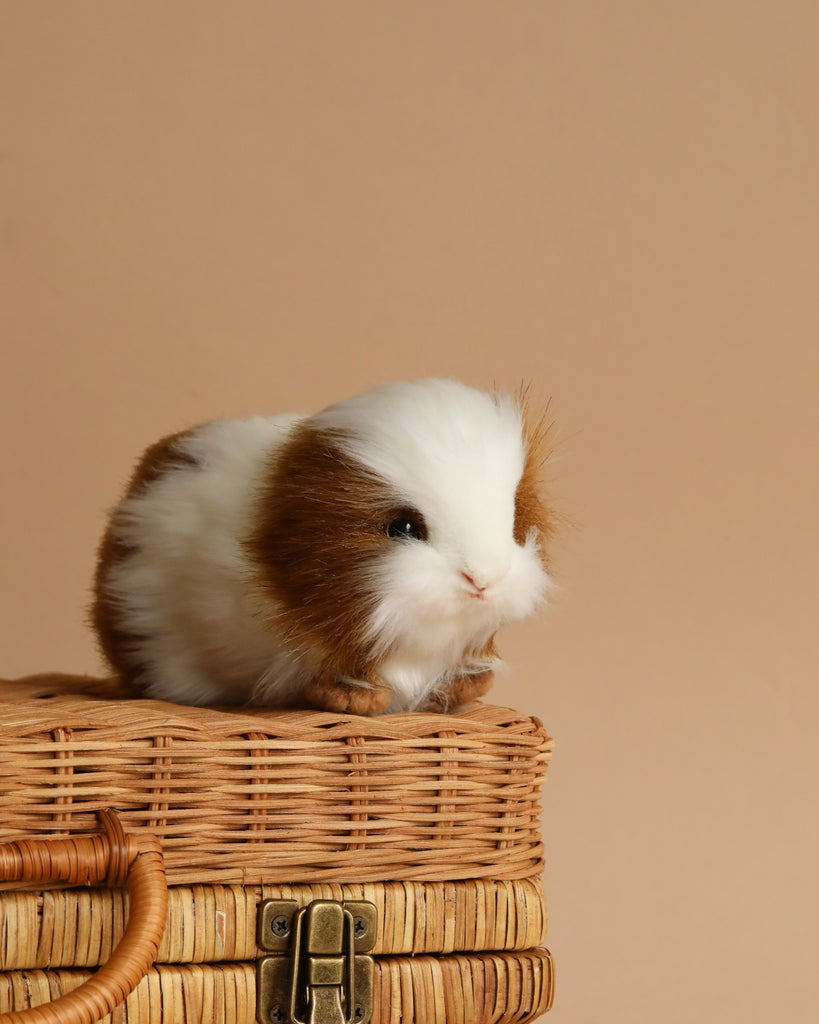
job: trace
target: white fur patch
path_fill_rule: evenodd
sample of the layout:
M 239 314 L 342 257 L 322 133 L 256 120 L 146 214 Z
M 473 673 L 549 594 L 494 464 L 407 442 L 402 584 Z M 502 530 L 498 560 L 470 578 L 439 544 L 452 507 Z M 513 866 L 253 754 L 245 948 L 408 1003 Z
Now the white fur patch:
M 252 568 L 242 547 L 249 530 L 256 491 L 269 454 L 286 439 L 298 416 L 212 422 L 199 427 L 178 444 L 196 463 L 174 466 L 137 496 L 124 502 L 116 516 L 118 538 L 137 550 L 113 568 L 106 587 L 115 600 L 128 630 L 145 637 L 135 652 L 148 668 L 143 684 L 150 695 L 192 704 L 249 701 L 258 678 L 275 674 L 284 701 L 298 688 L 286 668 L 287 654 L 259 617 Z M 283 672 L 274 672 L 280 661 Z

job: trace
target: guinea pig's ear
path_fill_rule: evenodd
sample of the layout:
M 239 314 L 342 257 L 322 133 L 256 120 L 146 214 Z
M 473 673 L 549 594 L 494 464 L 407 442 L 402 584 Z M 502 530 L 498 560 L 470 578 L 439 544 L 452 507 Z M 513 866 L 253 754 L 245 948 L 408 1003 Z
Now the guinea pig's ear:
M 545 556 L 545 546 L 555 530 L 555 514 L 546 501 L 543 471 L 552 450 L 549 435 L 554 423 L 549 416 L 550 399 L 541 411 L 534 410 L 530 397 L 530 387 L 526 385 L 520 388 L 514 398 L 520 415 L 524 450 L 524 466 L 515 496 L 514 540 L 522 546 L 533 530 L 538 536 L 541 555 Z

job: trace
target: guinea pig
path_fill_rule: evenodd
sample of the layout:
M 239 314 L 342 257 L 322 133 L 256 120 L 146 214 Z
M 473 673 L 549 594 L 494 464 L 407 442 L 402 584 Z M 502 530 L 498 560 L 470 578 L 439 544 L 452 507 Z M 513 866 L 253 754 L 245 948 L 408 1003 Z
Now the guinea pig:
M 555 517 L 541 495 L 539 477 L 546 454 L 544 421 L 531 418 L 524 398 L 479 391 L 448 379 L 388 383 L 310 416 L 292 415 L 211 421 L 158 441 L 143 453 L 124 496 L 112 512 L 99 551 L 91 616 L 103 654 L 124 680 L 145 697 L 199 705 L 251 704 L 275 707 L 311 707 L 358 714 L 419 710 L 450 710 L 487 693 L 498 660 L 493 637 L 500 626 L 528 616 L 543 602 L 551 587 L 545 549 Z

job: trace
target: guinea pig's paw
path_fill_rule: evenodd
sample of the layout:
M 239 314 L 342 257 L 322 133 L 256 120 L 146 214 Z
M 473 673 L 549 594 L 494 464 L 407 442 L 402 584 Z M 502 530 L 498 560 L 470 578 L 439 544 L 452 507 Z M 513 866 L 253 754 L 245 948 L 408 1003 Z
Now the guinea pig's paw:
M 470 674 L 457 676 L 436 689 L 430 696 L 427 708 L 430 711 L 438 711 L 449 712 L 469 703 L 485 695 L 491 687 L 494 673 L 490 670 L 477 674 Z
M 385 685 L 362 682 L 350 682 L 342 680 L 326 680 L 316 679 L 307 684 L 305 688 L 305 695 L 312 704 L 325 710 L 337 713 L 348 713 L 360 715 L 374 715 L 383 711 L 391 704 L 392 694 Z

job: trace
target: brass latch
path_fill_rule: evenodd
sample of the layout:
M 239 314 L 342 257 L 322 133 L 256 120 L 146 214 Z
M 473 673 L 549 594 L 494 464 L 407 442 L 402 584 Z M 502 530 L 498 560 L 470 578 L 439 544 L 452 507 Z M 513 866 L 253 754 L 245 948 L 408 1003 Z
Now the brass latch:
M 376 943 L 376 907 L 368 901 L 346 901 L 316 900 L 301 909 L 296 900 L 267 900 L 260 905 L 257 923 L 257 945 L 268 954 L 259 961 L 257 969 L 257 1021 L 261 1024 L 369 1024 L 373 1011 L 373 959 L 367 955 Z

